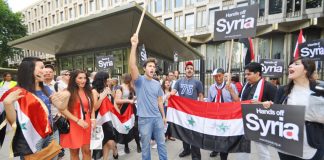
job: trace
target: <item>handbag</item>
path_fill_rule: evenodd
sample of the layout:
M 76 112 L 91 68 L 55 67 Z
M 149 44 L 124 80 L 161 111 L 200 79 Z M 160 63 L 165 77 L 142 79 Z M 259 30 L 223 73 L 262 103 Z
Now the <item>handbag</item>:
M 305 121 L 305 125 L 306 129 L 307 137 L 308 144 L 312 147 L 318 149 L 324 149 L 324 124 L 315 122 Z
M 69 133 L 70 129 L 70 123 L 66 118 L 62 116 L 57 116 L 59 117 L 55 118 L 56 119 L 55 124 L 60 134 L 65 134 Z
M 36 153 L 24 156 L 24 159 L 27 160 L 49 160 L 53 158 L 58 155 L 61 151 L 62 147 L 54 140 L 52 140 L 48 146 L 37 152 Z

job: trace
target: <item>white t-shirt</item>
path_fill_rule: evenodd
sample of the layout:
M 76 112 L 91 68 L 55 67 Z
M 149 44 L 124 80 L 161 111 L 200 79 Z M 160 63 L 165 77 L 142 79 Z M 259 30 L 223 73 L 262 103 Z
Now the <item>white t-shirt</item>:
M 305 88 L 298 86 L 295 85 L 292 90 L 290 94 L 288 95 L 287 104 L 290 105 L 302 105 L 306 107 L 307 109 L 309 102 L 309 97 L 312 92 L 309 88 Z M 305 129 L 304 130 L 304 135 L 303 152 L 303 159 L 311 159 L 315 154 L 317 150 L 317 149 L 310 147 L 307 140 L 306 129 Z M 305 127 L 304 125 L 304 129 Z

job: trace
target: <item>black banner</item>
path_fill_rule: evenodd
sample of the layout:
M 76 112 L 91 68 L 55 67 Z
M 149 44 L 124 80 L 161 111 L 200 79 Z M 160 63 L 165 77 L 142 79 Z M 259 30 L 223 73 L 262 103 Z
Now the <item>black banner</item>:
M 260 63 L 262 66 L 262 74 L 263 76 L 272 77 L 278 77 L 278 78 L 283 76 L 284 64 L 284 60 L 280 59 L 260 59 Z
M 145 45 L 143 43 L 142 45 L 138 47 L 139 51 L 139 61 L 141 66 L 143 66 L 145 61 L 147 60 L 147 54 L 145 49 Z
M 114 64 L 114 59 L 113 55 L 109 55 L 107 56 L 100 56 L 96 57 L 96 62 L 97 66 L 96 64 L 98 70 L 100 71 L 104 70 L 108 70 L 108 68 L 113 68 Z
M 214 41 L 219 41 L 224 40 L 235 39 L 253 37 L 256 35 L 257 13 L 258 15 L 258 4 L 254 4 L 254 5 L 243 7 L 236 8 L 227 10 L 217 11 L 215 13 Z
M 251 140 L 263 143 L 272 146 L 281 150 L 288 153 L 298 156 L 302 156 L 303 150 L 304 127 L 305 107 L 303 106 L 281 105 L 272 105 L 270 109 L 266 109 L 260 104 L 242 104 L 242 110 L 244 126 L 245 137 Z
M 314 60 L 319 60 L 323 61 L 324 59 L 324 39 L 320 39 L 318 40 L 308 41 L 299 45 L 299 53 L 301 57 L 305 57 L 310 58 Z

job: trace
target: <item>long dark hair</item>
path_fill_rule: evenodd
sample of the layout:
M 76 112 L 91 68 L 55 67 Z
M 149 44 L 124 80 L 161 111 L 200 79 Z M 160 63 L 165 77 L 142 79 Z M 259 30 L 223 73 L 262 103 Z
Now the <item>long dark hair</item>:
M 75 70 L 70 73 L 70 78 L 67 90 L 70 92 L 71 96 L 69 100 L 68 107 L 69 111 L 73 111 L 73 106 L 76 101 L 79 97 L 78 96 L 78 90 L 79 88 L 76 82 L 76 79 L 79 74 L 85 74 L 86 76 L 86 83 L 84 89 L 84 93 L 85 91 L 86 96 L 90 98 L 90 102 L 89 106 L 91 112 L 92 110 L 93 102 L 93 98 L 91 90 L 90 81 L 88 76 L 85 71 L 79 70 Z
M 313 74 L 315 70 L 315 62 L 312 60 L 308 58 L 303 58 L 301 57 L 289 63 L 289 66 L 295 62 L 299 60 L 301 60 L 301 61 L 303 65 L 305 70 L 307 71 L 306 74 L 307 79 L 311 82 L 310 83 L 311 85 L 312 81 L 314 81 L 312 77 Z M 292 89 L 294 85 L 294 84 L 293 80 L 290 80 L 288 84 L 288 86 L 285 91 L 286 95 L 289 95 L 290 94 Z
M 168 81 L 170 82 L 170 80 L 164 80 L 162 83 L 162 89 L 165 94 L 165 88 L 166 90 L 165 86 L 165 82 Z M 169 91 L 171 91 L 171 87 L 170 85 Z
M 132 78 L 130 74 L 126 73 L 122 75 L 122 82 L 127 85 L 130 92 L 130 94 L 134 94 L 135 93 L 135 89 L 133 87 L 131 83 L 132 82 Z
M 96 74 L 92 83 L 92 85 L 93 89 L 94 89 L 99 93 L 103 92 L 103 91 L 106 86 L 107 80 L 109 77 L 108 73 L 106 72 L 101 71 L 97 73 Z
M 34 72 L 35 70 L 35 66 L 36 62 L 42 62 L 42 60 L 40 58 L 36 57 L 25 57 L 22 61 L 18 69 L 17 78 L 17 82 L 19 87 L 23 88 L 32 93 L 35 93 L 36 91 L 35 78 Z M 39 85 L 41 89 L 45 94 L 48 98 L 49 96 L 49 94 L 47 90 L 45 90 L 43 83 L 44 82 L 39 82 Z

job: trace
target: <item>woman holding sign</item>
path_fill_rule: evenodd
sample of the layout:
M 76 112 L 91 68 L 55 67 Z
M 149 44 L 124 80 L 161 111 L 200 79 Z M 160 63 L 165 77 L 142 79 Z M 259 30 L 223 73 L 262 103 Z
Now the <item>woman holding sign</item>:
M 290 81 L 287 86 L 282 87 L 278 90 L 277 95 L 275 99 L 275 103 L 281 104 L 294 105 L 302 105 L 306 106 L 306 112 L 309 105 L 309 99 L 310 95 L 316 92 L 315 87 L 315 83 L 312 79 L 312 76 L 315 70 L 315 64 L 313 60 L 307 59 L 303 59 L 299 58 L 290 63 L 289 68 L 289 73 L 288 78 Z M 279 152 L 279 156 L 281 160 L 299 160 L 303 159 L 318 160 L 322 160 L 324 153 L 324 149 L 316 149 L 310 142 L 314 141 L 314 134 L 324 134 L 322 133 L 312 133 L 308 132 L 308 125 L 305 125 L 303 148 L 303 157 L 298 157 L 284 153 Z M 310 123 L 305 119 L 306 124 Z M 311 134 L 309 137 L 306 135 Z M 316 140 L 318 144 L 318 141 Z

